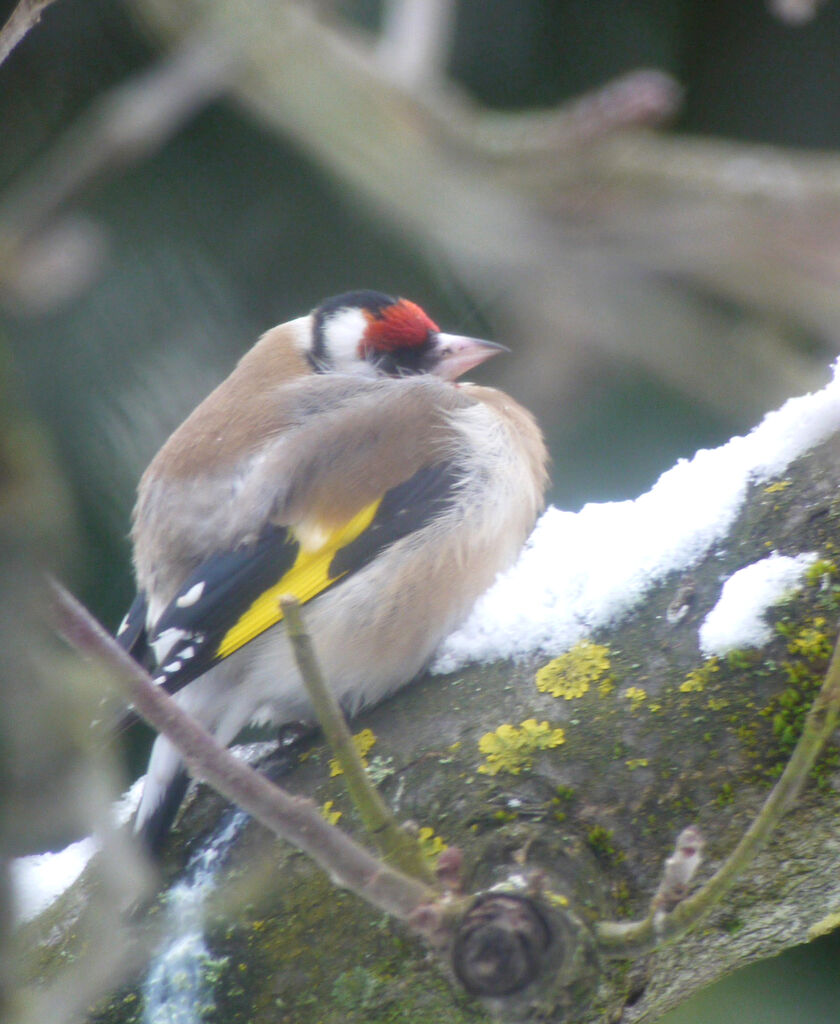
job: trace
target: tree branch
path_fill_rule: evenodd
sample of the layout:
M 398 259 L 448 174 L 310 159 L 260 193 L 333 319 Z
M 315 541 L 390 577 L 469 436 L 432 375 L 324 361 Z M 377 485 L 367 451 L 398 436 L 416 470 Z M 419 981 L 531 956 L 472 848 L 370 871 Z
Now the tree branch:
M 681 902 L 669 913 L 659 913 L 655 900 L 648 915 L 641 921 L 629 923 L 601 922 L 596 925 L 596 935 L 602 951 L 618 957 L 642 954 L 667 941 L 673 941 L 693 928 L 716 906 L 752 863 L 758 851 L 763 847 L 785 813 L 794 803 L 819 755 L 836 727 L 840 716 L 840 640 L 838 638 L 822 687 L 808 712 L 802 733 L 779 779 L 766 799 L 760 811 L 735 848 L 715 874 L 694 894 Z
M 15 48 L 29 32 L 38 24 L 45 9 L 52 4 L 55 0 L 20 0 L 0 31 L 0 65 L 4 62 Z
M 371 904 L 409 923 L 419 908 L 437 898 L 432 889 L 382 863 L 322 817 L 312 800 L 291 796 L 230 755 L 164 691 L 154 685 L 148 675 L 113 639 L 70 593 L 54 580 L 50 582 L 59 630 L 78 651 L 105 664 L 126 691 L 135 707 L 145 720 L 174 743 L 191 772 L 309 856 L 327 872 L 336 884 L 351 890 Z

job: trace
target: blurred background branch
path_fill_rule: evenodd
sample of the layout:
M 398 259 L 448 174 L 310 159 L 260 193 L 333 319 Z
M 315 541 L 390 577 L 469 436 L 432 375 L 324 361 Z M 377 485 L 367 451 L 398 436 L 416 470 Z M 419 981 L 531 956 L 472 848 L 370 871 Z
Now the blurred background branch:
M 1 65 L 25 36 L 39 22 L 44 11 L 52 4 L 55 0 L 19 0 L 0 30 L 0 63 Z
M 155 153 L 185 122 L 223 89 L 228 62 L 221 46 L 191 37 L 147 72 L 110 91 L 63 136 L 17 189 L 13 189 L 0 206 L 0 291 L 10 301 L 43 308 L 71 298 L 97 278 L 97 263 L 108 249 L 95 225 L 78 217 L 64 217 L 67 204 L 78 199 L 104 175 L 111 175 Z
M 398 225 L 413 244 L 444 260 L 472 290 L 502 303 L 513 336 L 539 339 L 544 351 L 561 339 L 565 374 L 551 378 L 554 399 L 570 388 L 595 353 L 631 359 L 720 414 L 746 404 L 758 415 L 769 399 L 808 387 L 817 377 L 812 350 L 837 351 L 838 290 L 836 284 L 839 164 L 834 157 L 784 153 L 761 147 L 659 137 L 638 131 L 615 137 L 615 131 L 675 115 L 681 91 L 664 73 L 636 73 L 552 112 L 501 114 L 483 112 L 436 73 L 445 36 L 432 23 L 405 61 L 429 61 L 429 74 L 394 79 L 392 42 L 374 49 L 373 40 L 324 20 L 297 4 L 255 4 L 246 26 L 226 4 L 192 6 L 164 0 L 137 0 L 136 9 L 169 45 L 197 28 L 236 41 L 241 65 L 231 91 L 273 129 L 296 140 L 376 211 Z M 411 4 L 389 6 L 386 27 L 411 18 Z M 813 340 L 804 352 L 796 336 L 804 330 Z

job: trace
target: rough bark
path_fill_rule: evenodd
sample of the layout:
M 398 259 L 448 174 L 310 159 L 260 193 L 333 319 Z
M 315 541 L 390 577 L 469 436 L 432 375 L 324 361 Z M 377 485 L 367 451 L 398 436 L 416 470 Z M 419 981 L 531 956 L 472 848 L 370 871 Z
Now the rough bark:
M 609 669 L 578 699 L 559 699 L 537 691 L 533 673 L 548 657 L 525 663 L 476 666 L 452 676 L 422 679 L 355 723 L 377 735 L 368 757 L 383 794 L 402 820 L 412 819 L 463 850 L 463 885 L 473 893 L 518 873 L 540 870 L 546 890 L 562 897 L 585 931 L 598 920 L 639 918 L 646 912 L 677 834 L 688 824 L 698 823 L 707 842 L 702 882 L 737 843 L 787 757 L 803 714 L 823 677 L 840 607 L 840 573 L 836 567 L 840 498 L 840 439 L 836 436 L 797 461 L 776 485 L 754 486 L 727 539 L 691 568 L 657 585 L 633 614 L 592 640 L 609 648 Z M 208 932 L 216 980 L 214 1021 L 485 1020 L 492 1009 L 511 1021 L 536 1012 L 533 994 L 485 1005 L 473 998 L 410 937 L 353 896 L 337 890 L 312 864 L 253 825 L 245 830 L 213 899 Z M 651 1021 L 722 974 L 806 940 L 840 904 L 839 754 L 833 744 L 820 761 L 803 795 L 734 890 L 689 937 L 635 960 L 600 960 L 584 940 L 572 976 L 538 995 L 540 1019 L 584 1023 Z M 697 645 L 697 627 L 719 596 L 721 579 L 771 551 L 817 551 L 825 560 L 800 593 L 770 613 L 782 629 L 767 647 L 714 663 L 704 662 Z M 39 943 L 36 973 L 49 978 L 51 966 L 85 953 L 85 894 L 96 878 L 95 868 L 56 907 L 24 931 L 26 943 Z M 481 774 L 480 736 L 532 717 L 565 730 L 565 744 L 534 753 L 532 766 L 518 773 Z M 316 742 L 282 784 L 343 812 L 340 824 L 355 831 L 353 812 L 327 765 L 331 753 Z M 165 868 L 170 877 L 217 821 L 223 802 L 200 787 L 178 828 Z M 140 1020 L 137 989 L 129 982 L 92 1015 L 101 1023 Z M 145 927 L 161 920 L 154 904 Z

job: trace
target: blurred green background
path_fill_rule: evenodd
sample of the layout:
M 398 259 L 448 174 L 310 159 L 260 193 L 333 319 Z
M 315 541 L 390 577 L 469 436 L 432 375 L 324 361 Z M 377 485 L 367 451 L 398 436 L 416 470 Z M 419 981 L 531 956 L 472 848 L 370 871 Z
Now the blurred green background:
M 444 54 L 442 83 L 487 111 L 526 112 L 567 102 L 635 68 L 667 71 L 683 89 L 682 101 L 658 137 L 667 140 L 660 182 L 650 133 L 640 132 L 638 153 L 653 155 L 643 183 L 614 154 L 582 144 L 521 166 L 514 159 L 489 167 L 461 160 L 459 174 L 501 190 L 535 224 L 532 265 L 520 256 L 467 259 L 451 240 L 383 207 L 319 152 L 305 129 L 286 131 L 228 93 L 197 109 L 185 125 L 140 159 L 124 159 L 83 181 L 68 200 L 50 206 L 49 191 L 70 151 L 84 149 L 90 106 L 161 59 L 162 41 L 136 9 L 106 0 L 59 0 L 0 70 L 0 349 L 4 400 L 26 417 L 63 480 L 65 497 L 49 492 L 61 518 L 62 568 L 69 585 L 112 627 L 132 597 L 127 535 L 135 481 L 161 441 L 266 327 L 309 311 L 322 297 L 367 286 L 415 299 L 445 328 L 505 341 L 514 353 L 482 370 L 482 380 L 498 383 L 536 411 L 548 434 L 554 462 L 552 500 L 564 508 L 636 496 L 677 459 L 745 431 L 789 394 L 821 385 L 840 346 L 835 317 L 840 285 L 840 171 L 830 161 L 840 141 L 840 4 L 751 0 L 458 0 Z M 742 1022 L 834 1024 L 840 1004 L 839 941 L 830 938 L 726 981 L 668 1018 L 669 1024 Z M 308 4 L 337 29 L 373 43 L 385 23 L 382 2 Z M 680 149 L 704 139 L 702 174 L 674 184 Z M 39 201 L 48 209 L 21 251 L 7 244 Z M 360 130 L 357 145 L 360 164 L 373 137 Z M 827 179 L 814 191 L 812 169 Z

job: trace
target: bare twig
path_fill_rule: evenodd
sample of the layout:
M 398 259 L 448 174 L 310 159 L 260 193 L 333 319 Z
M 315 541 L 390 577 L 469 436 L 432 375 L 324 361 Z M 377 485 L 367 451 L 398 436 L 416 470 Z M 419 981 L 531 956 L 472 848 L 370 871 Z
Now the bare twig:
M 336 884 L 350 889 L 371 904 L 407 922 L 420 907 L 437 899 L 432 889 L 386 865 L 325 820 L 311 800 L 289 795 L 227 752 L 164 691 L 154 685 L 146 672 L 128 655 L 78 601 L 54 580 L 51 585 L 58 626 L 62 634 L 78 651 L 105 664 L 128 693 L 131 702 L 148 723 L 164 735 L 177 747 L 190 771 L 309 856 L 325 870 Z
M 368 833 L 386 861 L 426 883 L 431 883 L 434 876 L 417 842 L 400 828 L 384 801 L 370 780 L 339 706 L 332 692 L 326 685 L 321 673 L 311 638 L 306 630 L 298 600 L 291 594 L 279 599 L 288 634 L 302 679 L 326 738 L 341 767 L 348 791 Z
M 650 910 L 655 915 L 662 915 L 671 911 L 688 895 L 688 887 L 701 863 L 704 840 L 697 826 L 689 826 L 682 831 L 677 839 L 674 851 L 666 861 L 661 882 L 651 903 Z
M 717 871 L 696 893 L 681 902 L 669 913 L 661 914 L 655 900 L 648 915 L 641 921 L 627 923 L 601 922 L 597 925 L 596 935 L 602 951 L 612 956 L 623 957 L 640 954 L 666 941 L 676 939 L 694 927 L 714 908 L 750 865 L 758 852 L 764 845 L 784 814 L 793 804 L 806 780 L 809 772 L 840 719 L 840 638 L 838 638 L 822 687 L 807 715 L 802 733 L 782 774 L 765 801 L 760 811 L 733 851 Z
M 0 65 L 4 62 L 13 50 L 28 33 L 33 28 L 38 24 L 45 9 L 52 4 L 55 0 L 20 0 L 0 31 Z

